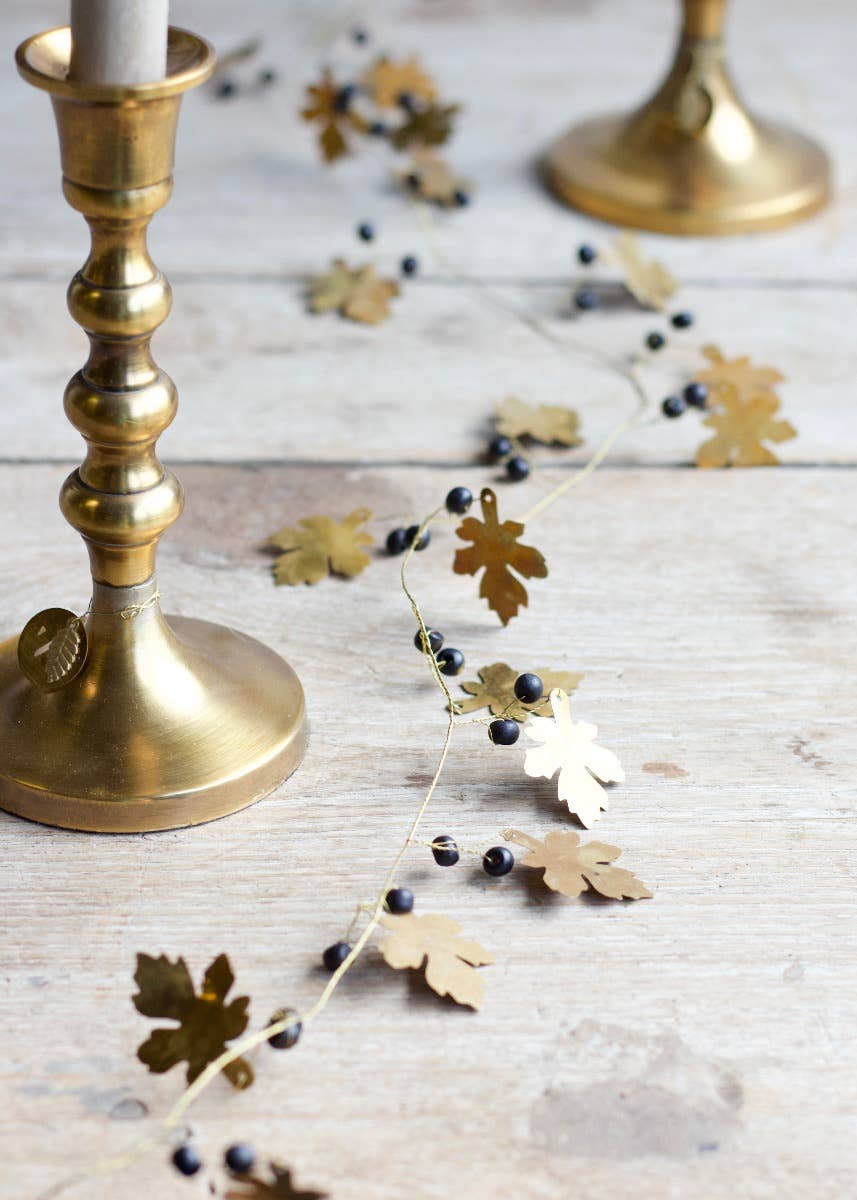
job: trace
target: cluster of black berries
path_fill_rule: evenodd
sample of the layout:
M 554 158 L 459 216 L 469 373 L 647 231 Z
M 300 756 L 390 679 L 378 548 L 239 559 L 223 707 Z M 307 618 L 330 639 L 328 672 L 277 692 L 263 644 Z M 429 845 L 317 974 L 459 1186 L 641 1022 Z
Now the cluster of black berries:
M 252 1171 L 255 1161 L 255 1155 L 253 1150 L 248 1144 L 238 1143 L 229 1147 L 224 1153 L 224 1162 L 227 1169 L 234 1175 L 245 1175 Z M 199 1155 L 192 1145 L 186 1143 L 180 1146 L 174 1151 L 171 1161 L 175 1168 L 183 1175 L 189 1177 L 198 1173 L 202 1166 L 202 1161 Z
M 497 463 L 505 463 L 506 472 L 509 479 L 515 482 L 522 481 L 528 477 L 531 469 L 528 460 L 515 451 L 512 442 L 506 435 L 498 434 L 490 442 L 488 446 L 488 456 L 491 461 Z
M 399 268 L 403 275 L 412 277 L 418 273 L 419 267 L 419 261 L 415 255 L 409 254 L 400 259 Z M 371 222 L 361 222 L 356 228 L 356 235 L 361 241 L 368 242 L 374 241 L 377 235 L 375 227 Z
M 215 87 L 215 95 L 220 99 L 226 100 L 236 96 L 241 89 L 237 80 L 227 76 L 217 81 Z M 266 88 L 277 81 L 277 73 L 271 68 L 264 68 L 259 70 L 255 78 L 255 88 Z
M 538 702 L 542 697 L 544 689 L 541 678 L 533 672 L 525 672 L 518 676 L 514 685 L 514 692 L 516 697 L 521 703 L 530 705 Z M 501 717 L 490 722 L 488 729 L 490 740 L 497 745 L 509 746 L 516 743 L 520 734 L 520 727 L 517 720 Z
M 420 628 L 415 635 L 414 642 L 417 649 L 424 653 L 430 652 L 433 656 L 441 673 L 447 676 L 454 676 L 459 674 L 465 663 L 464 654 L 459 650 L 452 647 L 444 647 L 444 635 L 435 629 L 428 629 L 424 632 Z
M 705 384 L 697 381 L 693 381 L 686 385 L 681 394 L 670 395 L 662 401 L 661 408 L 664 415 L 669 418 L 676 418 L 682 415 L 688 407 L 700 409 L 705 409 L 707 405 L 708 390 Z
M 386 541 L 386 547 L 389 554 L 400 555 L 413 544 L 415 551 L 421 551 L 430 544 L 430 530 L 424 530 L 422 536 L 418 537 L 420 529 L 419 524 L 408 527 L 398 527 L 389 532 Z M 446 510 L 454 515 L 465 515 L 473 503 L 473 494 L 467 487 L 457 486 L 448 493 L 445 502 Z M 424 648 L 418 643 L 418 649 Z
M 575 306 L 581 311 L 587 311 L 596 308 L 599 302 L 598 292 L 594 288 L 585 286 L 578 289 L 574 296 Z M 580 263 L 585 266 L 591 266 L 597 259 L 597 251 L 591 245 L 583 244 L 578 247 L 577 256 Z
M 492 877 L 500 877 L 509 873 L 514 865 L 514 856 L 505 846 L 494 846 L 484 852 L 482 856 L 482 866 L 485 873 Z M 431 844 L 432 854 L 437 864 L 444 867 L 457 865 L 460 858 L 459 850 L 454 838 L 447 834 L 435 836 Z

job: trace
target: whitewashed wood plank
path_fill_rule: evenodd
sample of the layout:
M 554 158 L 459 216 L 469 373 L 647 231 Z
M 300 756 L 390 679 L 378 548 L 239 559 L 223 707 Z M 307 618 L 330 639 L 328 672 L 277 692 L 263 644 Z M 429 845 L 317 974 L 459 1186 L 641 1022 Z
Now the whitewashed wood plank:
M 657 896 L 635 906 L 550 902 L 517 873 L 497 883 L 468 865 L 443 873 L 417 852 L 406 870 L 422 911 L 450 912 L 500 958 L 486 973 L 488 1004 L 478 1017 L 450 1009 L 370 957 L 293 1055 L 259 1054 L 257 1086 L 241 1098 L 216 1089 L 195 1112 L 208 1162 L 239 1137 L 297 1166 L 301 1183 L 327 1187 L 337 1200 L 525 1194 L 543 1200 L 574 1196 L 817 1198 L 846 1193 L 854 1173 L 855 1065 L 854 777 L 853 691 L 848 670 L 857 649 L 855 614 L 855 475 L 852 471 L 799 470 L 733 473 L 607 471 L 527 531 L 547 551 L 552 577 L 531 589 L 531 609 L 504 632 L 493 623 L 470 582 L 447 574 L 453 536 L 441 528 L 412 576 L 428 615 L 475 665 L 503 658 L 521 667 L 548 661 L 585 671 L 575 708 L 601 726 L 601 741 L 619 751 L 628 772 L 595 836 L 617 843 Z M 460 477 L 457 470 L 185 468 L 189 511 L 164 544 L 162 586 L 171 608 L 228 620 L 287 652 L 304 677 L 314 732 L 309 756 L 294 782 L 252 810 L 207 828 L 141 837 L 82 837 L 1 818 L 4 1017 L 9 1052 L 3 1089 L 8 1139 L 0 1196 L 27 1196 L 107 1149 L 128 1144 L 144 1127 L 109 1118 L 122 1098 L 136 1097 L 161 1113 L 178 1091 L 179 1076 L 149 1077 L 132 1057 L 148 1026 L 127 1001 L 135 951 L 186 953 L 197 973 L 217 951 L 229 950 L 259 1023 L 281 1001 L 306 1005 L 321 985 L 316 954 L 347 926 L 352 903 L 376 887 L 435 761 L 443 716 L 411 643 L 412 620 L 395 587 L 396 563 L 383 559 L 354 582 L 274 590 L 257 544 L 272 527 L 328 504 L 334 513 L 366 501 L 384 515 L 425 512 Z M 17 517 L 1 526 L 0 612 L 10 632 L 43 604 L 85 602 L 84 553 L 53 507 L 61 467 L 0 469 L 0 506 Z M 486 846 L 507 823 L 541 832 L 570 825 L 545 786 L 522 777 L 519 750 L 497 751 L 478 729 L 455 750 L 426 830 Z M 180 1200 L 190 1186 L 155 1160 L 104 1184 L 116 1200 L 133 1200 L 143 1189 Z M 523 487 L 509 512 L 536 495 Z

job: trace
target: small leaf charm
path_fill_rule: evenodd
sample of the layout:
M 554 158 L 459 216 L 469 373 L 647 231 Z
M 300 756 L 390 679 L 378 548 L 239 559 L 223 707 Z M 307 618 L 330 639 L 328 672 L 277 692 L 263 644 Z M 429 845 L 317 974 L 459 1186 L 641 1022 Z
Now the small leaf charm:
M 38 613 L 28 622 L 20 636 L 18 644 L 18 661 L 22 671 L 41 691 L 49 692 L 59 690 L 78 675 L 86 663 L 88 648 L 86 630 L 80 618 L 68 610 L 53 608 Z

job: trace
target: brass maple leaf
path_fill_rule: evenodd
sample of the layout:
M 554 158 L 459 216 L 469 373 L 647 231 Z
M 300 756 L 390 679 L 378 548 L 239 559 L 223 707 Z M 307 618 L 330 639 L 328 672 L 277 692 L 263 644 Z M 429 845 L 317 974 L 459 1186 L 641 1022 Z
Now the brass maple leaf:
M 645 259 L 639 239 L 627 230 L 614 240 L 610 248 L 610 258 L 623 270 L 625 286 L 643 307 L 662 309 L 678 287 L 677 281 L 661 263 Z
M 319 82 L 306 86 L 307 102 L 300 115 L 304 121 L 320 123 L 318 136 L 319 144 L 325 162 L 330 163 L 351 152 L 343 129 L 363 133 L 367 131 L 368 125 L 365 119 L 349 105 L 341 105 L 340 98 L 343 89 L 336 84 L 329 69 L 325 69 Z
M 618 848 L 594 841 L 581 846 L 579 835 L 574 832 L 551 832 L 541 841 L 518 830 L 508 829 L 502 834 L 506 840 L 526 848 L 529 852 L 520 862 L 522 866 L 543 869 L 545 884 L 554 891 L 575 898 L 588 887 L 609 899 L 632 899 L 649 898 L 653 895 L 631 871 L 611 865 L 622 853 Z
M 495 413 L 495 423 L 498 432 L 509 437 L 527 437 L 544 444 L 555 443 L 568 446 L 575 446 L 581 444 L 579 416 L 575 410 L 566 407 L 547 405 L 531 406 L 514 397 L 509 397 L 498 406 Z
M 458 196 L 462 193 L 469 194 L 472 189 L 468 182 L 457 177 L 445 160 L 429 149 L 419 148 L 413 153 L 410 166 L 398 172 L 397 178 L 404 188 L 413 194 L 444 207 L 458 206 Z
M 412 55 L 405 60 L 396 63 L 385 56 L 380 57 L 367 72 L 364 78 L 364 85 L 374 103 L 383 108 L 391 108 L 396 106 L 403 95 L 407 95 L 429 102 L 436 98 L 436 88 L 433 80 L 425 71 L 416 55 Z
M 776 370 L 769 367 L 754 366 L 747 356 L 726 360 L 715 346 L 708 346 L 702 351 L 712 366 L 696 374 L 696 379 L 709 387 L 707 406 L 711 411 L 703 423 L 716 431 L 714 436 L 702 444 L 697 451 L 696 462 L 699 467 L 707 467 L 776 465 L 779 461 L 776 455 L 764 445 L 765 441 L 779 443 L 795 437 L 798 432 L 789 421 L 774 418 L 781 404 L 775 388 L 785 378 Z
M 361 547 L 374 544 L 374 539 L 360 527 L 372 517 L 371 511 L 365 508 L 357 508 L 340 522 L 322 514 L 301 518 L 295 527 L 286 527 L 270 536 L 270 543 L 285 552 L 277 558 L 274 564 L 275 584 L 315 584 L 331 573 L 349 576 L 360 574 L 371 560 Z
M 559 689 L 549 694 L 553 718 L 532 716 L 523 730 L 532 740 L 541 744 L 526 750 L 524 769 L 527 776 L 551 778 L 558 772 L 557 789 L 558 799 L 567 801 L 569 809 L 587 829 L 599 819 L 601 810 L 608 807 L 607 793 L 600 783 L 624 781 L 625 775 L 618 758 L 610 751 L 596 744 L 597 726 L 588 723 L 574 721 L 571 716 L 568 695 Z
M 408 113 L 408 119 L 390 134 L 390 140 L 396 149 L 402 150 L 412 146 L 430 146 L 443 144 L 449 137 L 452 131 L 453 121 L 461 106 L 457 104 L 441 105 L 433 103 Z
M 327 1200 L 328 1193 L 319 1192 L 314 1190 L 298 1190 L 292 1181 L 291 1171 L 273 1162 L 268 1165 L 273 1178 L 269 1182 L 251 1174 L 240 1178 L 241 1190 L 230 1189 L 225 1195 L 225 1200 Z
M 380 278 L 371 265 L 350 269 L 344 259 L 338 258 L 332 261 L 331 270 L 312 279 L 310 285 L 309 304 L 313 312 L 321 313 L 336 310 L 350 319 L 367 324 L 379 324 L 391 314 L 389 300 L 399 294 L 399 285 L 393 280 Z
M 227 956 L 222 954 L 212 961 L 205 973 L 200 993 L 196 994 L 185 960 L 180 958 L 173 962 L 163 955 L 157 958 L 138 953 L 134 979 L 140 991 L 131 997 L 135 1007 L 143 1016 L 169 1019 L 177 1022 L 176 1028 L 157 1028 L 138 1048 L 137 1057 L 154 1073 L 164 1073 L 180 1062 L 187 1062 L 187 1083 L 192 1083 L 208 1065 L 225 1051 L 227 1042 L 239 1036 L 247 1026 L 249 997 L 236 997 L 227 1005 L 224 1001 L 235 980 Z M 252 1067 L 239 1057 L 224 1068 L 224 1073 L 236 1089 L 244 1089 L 254 1081 Z
M 458 1004 L 479 1008 L 483 999 L 483 982 L 475 967 L 494 963 L 494 956 L 480 944 L 458 937 L 461 927 L 454 921 L 444 916 L 431 914 L 418 916 L 412 914 L 393 916 L 384 914 L 380 922 L 391 934 L 380 942 L 380 951 L 388 965 L 396 969 L 425 967 L 425 981 L 440 996 L 448 995 Z
M 499 523 L 496 494 L 489 487 L 481 491 L 480 501 L 484 520 L 480 522 L 476 517 L 467 517 L 456 531 L 458 537 L 474 544 L 456 551 L 453 567 L 454 573 L 475 575 L 484 568 L 479 593 L 505 625 L 516 615 L 520 607 L 528 605 L 528 593 L 523 584 L 512 573 L 512 569 L 525 578 L 545 578 L 549 571 L 542 555 L 536 548 L 519 544 L 518 539 L 524 532 L 524 524 L 510 520 Z
M 469 694 L 469 698 L 456 702 L 456 710 L 462 714 L 488 707 L 494 716 L 503 716 L 522 722 L 530 715 L 549 715 L 551 711 L 549 696 L 551 690 L 559 688 L 568 693 L 575 690 L 584 675 L 541 668 L 534 669 L 544 685 L 544 694 L 540 700 L 530 704 L 525 704 L 518 700 L 514 692 L 514 684 L 520 673 L 504 663 L 499 662 L 478 669 L 479 682 L 469 681 L 461 684 L 462 689 Z

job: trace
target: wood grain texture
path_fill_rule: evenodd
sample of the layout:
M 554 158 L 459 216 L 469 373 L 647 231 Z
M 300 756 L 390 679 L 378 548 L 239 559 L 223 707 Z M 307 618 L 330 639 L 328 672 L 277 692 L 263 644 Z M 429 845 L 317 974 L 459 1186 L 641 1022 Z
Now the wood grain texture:
M 299 1183 L 329 1190 L 335 1200 L 476 1200 L 521 1195 L 530 1200 L 841 1200 L 857 1187 L 855 810 L 857 768 L 853 668 L 857 653 L 857 430 L 853 418 L 855 271 L 855 126 L 847 89 L 855 19 L 847 0 L 832 0 L 820 22 L 805 7 L 736 3 L 730 20 L 736 73 L 754 106 L 823 133 L 837 157 L 839 199 L 829 211 L 799 228 L 763 238 L 647 242 L 685 282 L 681 302 L 701 316 L 676 364 L 655 367 L 653 394 L 670 389 L 705 339 L 782 369 L 784 411 L 801 435 L 782 447 L 783 469 L 705 473 L 683 469 L 702 435 L 695 416 L 635 433 L 597 476 L 527 529 L 549 561 L 550 579 L 530 585 L 531 607 L 503 631 L 467 580 L 449 571 L 455 538 L 444 523 L 412 570 L 425 615 L 467 654 L 467 679 L 484 663 L 545 664 L 585 673 L 572 707 L 620 757 L 628 777 L 591 835 L 615 844 L 655 897 L 629 906 L 551 896 L 531 871 L 491 881 L 469 860 L 445 872 L 418 848 L 404 870 L 422 912 L 445 912 L 497 955 L 478 1017 L 441 1001 L 370 952 L 296 1051 L 255 1055 L 258 1084 L 242 1096 L 217 1083 L 191 1114 L 208 1163 L 239 1138 L 296 1168 Z M 133 1056 L 151 1026 L 130 1005 L 135 952 L 185 954 L 196 977 L 219 951 L 229 952 L 257 1028 L 279 1004 L 308 1006 L 323 985 L 319 952 L 344 933 L 357 901 L 372 898 L 433 772 L 444 713 L 412 642 L 413 620 L 397 586 L 397 562 L 379 554 L 357 580 L 274 589 L 265 536 L 308 513 L 372 507 L 376 539 L 432 509 L 453 484 L 496 484 L 496 473 L 475 465 L 491 404 L 507 394 L 579 407 L 590 447 L 631 405 L 625 384 L 575 352 L 560 353 L 436 268 L 411 211 L 389 192 L 384 157 L 320 169 L 309 134 L 291 115 L 318 60 L 322 24 L 355 17 L 346 4 L 284 5 L 262 0 L 173 0 L 172 19 L 229 46 L 260 30 L 282 86 L 223 106 L 196 94 L 183 105 L 176 196 L 153 228 L 153 253 L 176 287 L 176 308 L 154 348 L 181 388 L 181 415 L 162 443 L 187 488 L 188 511 L 163 541 L 160 582 L 168 611 L 211 617 L 264 639 L 288 657 L 305 682 L 313 737 L 302 771 L 272 798 L 222 823 L 138 837 L 74 835 L 1 817 L 3 931 L 0 935 L 0 1027 L 4 1036 L 2 1200 L 30 1200 L 59 1178 L 133 1142 L 179 1093 L 183 1076 L 150 1077 Z M 567 313 L 575 244 L 607 233 L 547 199 L 532 173 L 532 154 L 573 117 L 644 95 L 669 53 L 675 7 L 610 0 L 398 1 L 372 20 L 379 48 L 421 51 L 447 94 L 469 106 L 451 158 L 479 187 L 474 208 L 441 223 L 439 240 L 463 274 L 492 278 L 502 301 L 537 315 L 564 341 L 624 355 L 657 321 L 628 309 L 576 320 Z M 9 165 L 0 217 L 0 626 L 11 636 L 43 606 L 86 607 L 89 582 L 84 551 L 55 506 L 59 483 L 80 457 L 80 441 L 62 417 L 61 392 L 86 346 L 64 309 L 64 285 L 84 257 L 84 227 L 62 201 L 49 104 L 15 79 L 8 51 L 0 71 L 0 151 Z M 521 747 L 497 750 L 478 727 L 460 733 L 425 830 L 485 848 L 509 825 L 534 834 L 575 826 L 550 783 L 524 777 Z M 425 267 L 379 330 L 305 314 L 301 281 L 339 252 L 392 268 L 410 250 Z M 177 1200 L 202 1191 L 150 1159 L 69 1196 Z M 62 0 L 6 0 L 0 18 L 4 46 L 66 17 Z M 523 512 L 566 468 L 498 488 L 503 514 Z M 371 217 L 383 234 L 370 254 L 353 240 L 353 225 Z

